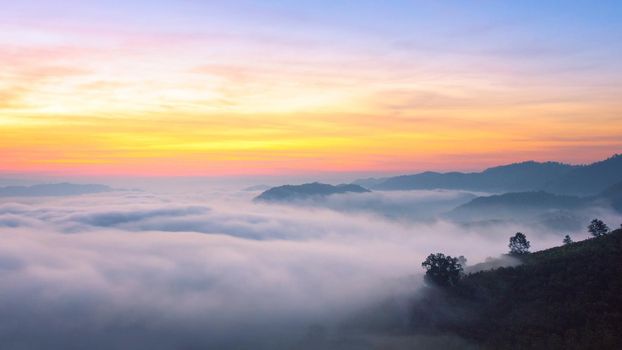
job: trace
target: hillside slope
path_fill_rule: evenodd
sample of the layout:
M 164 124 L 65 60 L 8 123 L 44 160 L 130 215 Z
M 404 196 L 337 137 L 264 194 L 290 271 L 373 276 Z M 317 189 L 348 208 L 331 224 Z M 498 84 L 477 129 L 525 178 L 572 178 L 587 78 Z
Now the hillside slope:
M 531 254 L 523 259 L 524 265 L 476 273 L 467 276 L 455 287 L 449 290 L 441 290 L 430 287 L 415 305 L 413 311 L 413 328 L 420 332 L 436 332 L 452 333 L 476 342 L 490 349 L 622 349 L 622 254 L 622 230 L 618 229 L 605 237 L 588 240 Z
M 301 185 L 285 185 L 271 188 L 265 191 L 255 198 L 256 201 L 262 201 L 273 202 L 284 201 L 301 200 L 313 197 L 321 197 L 334 194 L 349 193 L 365 193 L 370 191 L 365 188 L 358 185 L 350 184 L 345 184 L 334 186 L 332 185 L 315 182 Z

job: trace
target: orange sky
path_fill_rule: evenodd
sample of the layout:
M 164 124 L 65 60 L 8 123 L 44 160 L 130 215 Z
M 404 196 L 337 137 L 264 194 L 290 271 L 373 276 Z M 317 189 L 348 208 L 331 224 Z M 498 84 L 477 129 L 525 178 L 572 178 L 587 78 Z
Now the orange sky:
M 165 21 L 154 15 L 139 24 L 122 19 L 114 26 L 106 16 L 89 21 L 89 13 L 77 12 L 51 18 L 18 7 L 9 7 L 0 28 L 0 173 L 50 173 L 70 175 L 206 175 L 303 174 L 307 172 L 403 172 L 423 170 L 468 170 L 528 159 L 555 160 L 577 163 L 595 161 L 622 150 L 622 75 L 617 57 L 619 45 L 604 49 L 590 46 L 584 38 L 561 40 L 542 27 L 537 37 L 523 34 L 521 26 L 496 28 L 512 38 L 511 52 L 501 51 L 505 37 L 474 31 L 457 36 L 462 27 L 489 24 L 490 17 L 464 19 L 445 32 L 418 27 L 415 36 L 403 31 L 370 32 L 354 25 L 354 19 L 340 19 L 327 25 L 320 14 L 297 26 L 287 19 L 274 26 L 267 25 L 274 17 L 240 18 L 232 11 L 223 23 Z M 585 36 L 611 29 L 591 22 L 585 24 Z M 178 9 L 170 18 L 186 19 L 189 9 Z M 138 9 L 121 9 L 124 14 Z M 526 18 L 539 25 L 538 18 Z

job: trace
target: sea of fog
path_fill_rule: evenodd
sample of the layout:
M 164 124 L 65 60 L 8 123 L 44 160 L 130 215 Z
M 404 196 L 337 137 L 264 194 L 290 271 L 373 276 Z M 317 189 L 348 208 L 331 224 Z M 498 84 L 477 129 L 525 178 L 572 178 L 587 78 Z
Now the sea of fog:
M 257 191 L 194 191 L 162 194 L 142 191 L 123 191 L 68 197 L 28 198 L 1 198 L 0 205 L 0 341 L 3 349 L 211 349 L 388 348 L 432 347 L 424 338 L 370 333 L 353 325 L 363 317 L 377 317 L 366 311 L 391 299 L 393 306 L 387 311 L 390 324 L 408 323 L 408 302 L 423 284 L 421 262 L 432 252 L 466 256 L 470 265 L 507 252 L 508 237 L 517 231 L 526 232 L 534 250 L 559 245 L 561 236 L 518 225 L 463 226 L 440 219 L 438 215 L 471 198 L 472 194 L 455 191 L 384 192 L 331 196 L 324 201 L 291 205 L 263 204 L 251 201 Z M 465 344 L 448 340 L 459 348 Z

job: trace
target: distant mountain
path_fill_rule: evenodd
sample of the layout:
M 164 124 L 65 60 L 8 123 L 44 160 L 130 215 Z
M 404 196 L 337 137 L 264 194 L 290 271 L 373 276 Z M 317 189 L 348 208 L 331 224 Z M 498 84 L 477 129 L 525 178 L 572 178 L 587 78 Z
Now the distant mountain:
M 256 197 L 255 200 L 262 201 L 288 201 L 306 199 L 314 197 L 321 197 L 334 194 L 347 193 L 361 193 L 370 192 L 369 190 L 361 186 L 353 184 L 345 184 L 334 186 L 332 185 L 315 182 L 301 185 L 286 185 L 272 188 L 263 192 L 263 193 Z
M 428 189 L 454 189 L 489 192 L 516 192 L 539 191 L 543 190 L 550 193 L 568 195 L 595 195 L 613 185 L 622 181 L 622 155 L 616 155 L 605 160 L 587 165 L 571 165 L 555 162 L 538 162 L 530 161 L 495 167 L 479 172 L 468 173 L 456 172 L 441 173 L 437 172 L 427 172 L 411 175 L 405 175 L 380 179 L 363 179 L 355 181 L 356 184 L 366 184 L 373 190 L 405 190 Z
M 0 196 L 3 197 L 39 196 L 64 196 L 97 193 L 112 191 L 112 188 L 104 185 L 92 184 L 81 184 L 59 183 L 57 184 L 44 184 L 29 186 L 12 186 L 0 187 Z
M 539 215 L 548 211 L 571 210 L 581 208 L 588 203 L 589 199 L 572 196 L 557 195 L 541 191 L 535 192 L 527 192 L 509 193 L 482 197 L 478 197 L 465 204 L 458 207 L 449 212 L 448 215 L 451 219 L 472 221 L 481 220 L 517 219 Z
M 465 224 L 474 224 L 481 225 L 490 222 L 509 221 L 526 223 L 539 225 L 548 229 L 573 231 L 582 227 L 585 220 L 592 216 L 597 216 L 603 209 L 616 211 L 622 214 L 622 182 L 609 188 L 597 195 L 584 197 L 552 194 L 547 192 L 541 191 L 510 193 L 475 198 L 468 202 L 459 206 L 443 215 L 447 218 Z
M 389 178 L 385 177 L 382 177 L 384 178 L 368 178 L 358 179 L 353 182 L 353 184 L 359 185 L 366 188 L 371 188 L 375 186 L 379 185 L 384 182 Z
M 604 201 L 607 201 L 610 206 L 618 212 L 622 213 L 622 181 L 608 188 L 599 194 L 597 198 Z
M 430 287 L 420 292 L 411 312 L 411 326 L 414 332 L 459 336 L 474 342 L 482 349 L 622 349 L 622 291 L 622 228 L 607 235 L 537 252 L 521 257 L 523 264 L 512 267 L 505 267 L 466 275 L 455 286 L 445 289 Z
M 608 188 L 596 195 L 584 197 L 554 194 L 543 191 L 520 192 L 478 197 L 450 211 L 447 216 L 453 219 L 474 221 L 475 220 L 493 220 L 525 217 L 525 215 L 541 215 L 547 212 L 577 210 L 577 209 L 586 210 L 597 207 L 611 209 L 622 213 L 622 181 Z
M 406 175 L 389 178 L 371 187 L 372 189 L 385 190 L 441 189 L 458 189 L 476 191 L 499 192 L 516 191 L 526 191 L 542 189 L 550 182 L 571 172 L 576 166 L 553 162 L 540 163 L 529 161 L 525 162 L 490 168 L 482 172 L 471 173 L 451 172 L 446 173 L 428 172 L 412 175 Z
M 576 167 L 569 172 L 564 174 L 558 178 L 551 180 L 543 189 L 549 192 L 558 193 L 580 195 L 590 195 L 598 193 L 607 189 L 615 184 L 622 182 L 622 155 L 616 155 L 605 160 L 588 165 Z

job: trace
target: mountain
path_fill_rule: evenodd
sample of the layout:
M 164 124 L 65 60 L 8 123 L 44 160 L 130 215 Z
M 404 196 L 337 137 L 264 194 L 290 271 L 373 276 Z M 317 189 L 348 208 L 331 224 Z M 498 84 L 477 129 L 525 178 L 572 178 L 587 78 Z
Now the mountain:
M 497 195 L 478 197 L 454 209 L 447 214 L 448 217 L 455 220 L 465 220 L 474 221 L 478 220 L 509 219 L 515 219 L 538 215 L 546 212 L 564 210 L 572 210 L 581 208 L 587 204 L 589 200 L 581 197 L 551 194 L 543 191 L 535 191 L 531 192 L 525 192 L 509 193 Z
M 551 230 L 562 231 L 574 231 L 582 228 L 585 221 L 591 217 L 600 215 L 603 209 L 622 213 L 622 182 L 603 191 L 597 195 L 584 197 L 565 195 L 559 195 L 541 191 L 521 192 L 479 197 L 457 207 L 444 214 L 446 218 L 466 224 L 482 225 L 490 222 L 509 221 L 535 224 Z
M 597 195 L 584 197 L 554 194 L 543 191 L 520 192 L 478 197 L 466 203 L 455 208 L 445 215 L 451 219 L 464 221 L 518 219 L 537 215 L 542 216 L 548 213 L 558 213 L 564 211 L 589 210 L 589 208 L 606 208 L 622 213 L 622 181 L 604 190 Z
M 594 195 L 617 183 L 622 182 L 622 155 L 614 155 L 608 159 L 587 165 L 571 165 L 555 162 L 538 162 L 530 161 L 495 167 L 479 172 L 470 173 L 454 172 L 441 173 L 435 172 L 427 172 L 411 175 L 405 175 L 380 179 L 365 179 L 354 181 L 358 184 L 366 183 L 372 190 L 404 190 L 427 189 L 454 189 L 489 192 L 516 192 L 539 191 L 543 190 L 550 193 L 564 195 Z
M 539 190 L 543 188 L 550 182 L 567 174 L 577 167 L 576 166 L 553 162 L 540 163 L 532 161 L 495 167 L 487 169 L 482 172 L 471 173 L 453 172 L 444 173 L 432 172 L 426 172 L 413 175 L 406 175 L 388 178 L 380 183 L 371 186 L 372 189 L 383 190 L 443 189 L 458 189 L 476 191 L 498 192 Z
M 615 210 L 622 213 L 622 181 L 608 188 L 599 194 L 598 199 L 605 201 L 607 201 L 610 206 Z
M 468 274 L 453 287 L 442 289 L 430 286 L 425 289 L 412 308 L 412 329 L 424 333 L 456 335 L 475 342 L 483 349 L 622 349 L 622 269 L 622 228 L 607 235 L 538 252 L 523 257 L 521 265 Z
M 366 188 L 371 188 L 375 186 L 379 185 L 389 179 L 385 177 L 381 178 L 377 178 L 369 177 L 371 178 L 366 178 L 358 179 L 351 183 L 354 184 L 359 185 Z
M 57 184 L 42 184 L 30 186 L 12 186 L 0 187 L 0 197 L 10 197 L 33 196 L 64 196 L 97 193 L 112 191 L 112 188 L 104 185 L 92 184 L 81 184 L 59 183 Z
M 361 186 L 353 184 L 342 184 L 336 186 L 315 182 L 299 185 L 287 185 L 271 188 L 265 191 L 255 198 L 255 200 L 262 201 L 285 201 L 300 200 L 315 197 L 321 197 L 334 194 L 347 193 L 361 193 L 370 192 L 369 190 Z
M 622 182 L 622 155 L 614 155 L 608 159 L 588 165 L 578 167 L 554 180 L 550 181 L 543 189 L 549 192 L 558 193 L 580 195 L 589 195 L 598 193 L 617 183 Z

